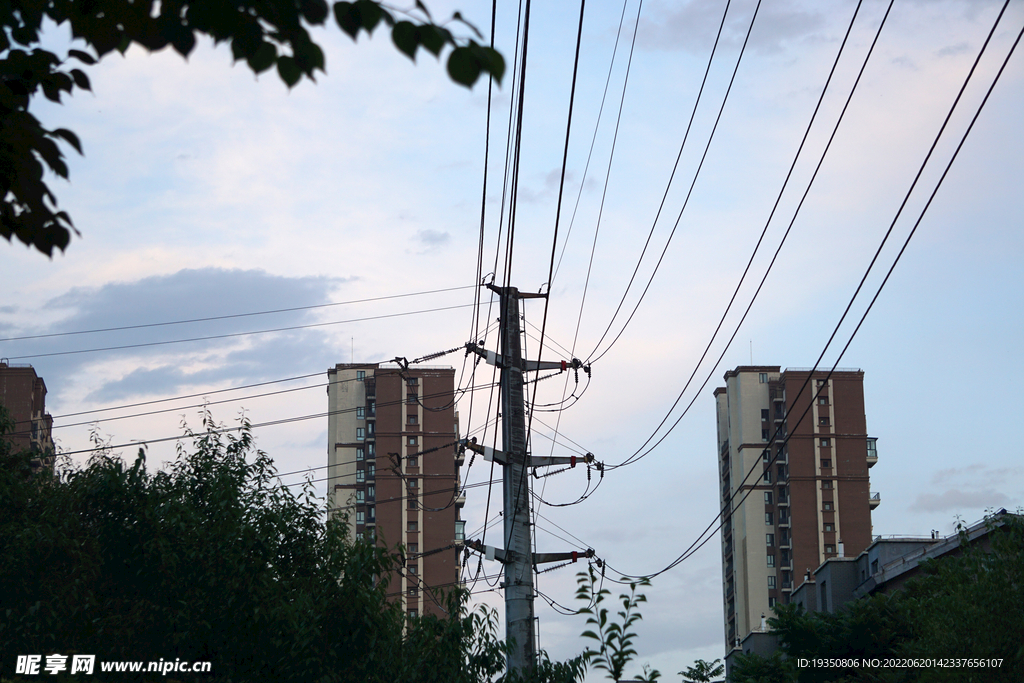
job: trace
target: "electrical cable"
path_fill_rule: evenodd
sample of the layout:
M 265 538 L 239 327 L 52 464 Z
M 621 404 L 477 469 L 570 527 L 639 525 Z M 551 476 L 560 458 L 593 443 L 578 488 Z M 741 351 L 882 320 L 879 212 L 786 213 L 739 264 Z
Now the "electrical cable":
M 299 311 L 338 306 L 372 302 L 462 290 L 472 286 L 455 287 L 433 290 L 339 302 L 237 314 L 232 314 L 174 321 L 121 326 L 105 328 L 14 337 L 0 338 L 0 342 L 30 340 L 105 332 L 129 330 L 211 321 Z
M 313 328 L 367 321 L 384 319 L 459 309 L 473 306 L 473 304 L 462 304 L 460 305 L 415 311 L 358 318 L 346 320 L 282 327 L 278 328 L 181 339 L 86 349 L 9 357 L 10 360 L 51 357 L 108 351 L 150 347 L 190 342 L 213 340 Z
M 1022 28 L 1003 61 L 941 175 L 902 246 L 846 343 L 823 381 L 827 382 L 838 366 L 874 305 L 910 242 L 980 115 L 1011 57 L 1024 36 L 1024 28 Z M 974 63 L 944 121 L 927 155 L 886 235 L 887 239 L 941 136 L 1001 20 L 1010 1 L 1006 0 Z M 793 406 L 808 384 L 821 361 L 867 277 L 866 272 L 854 295 L 812 370 L 808 375 L 793 401 Z M 636 579 L 641 578 L 651 578 L 672 568 L 690 556 L 706 543 L 713 536 L 709 536 L 698 544 L 697 540 L 670 565 L 656 573 L 643 575 L 631 575 L 619 572 L 623 577 Z M 768 462 L 768 468 L 776 462 L 815 401 L 813 396 L 793 428 L 786 434 L 780 448 Z M 719 520 L 717 529 L 724 525 L 725 506 L 705 532 L 698 536 L 698 541 L 714 526 L 715 520 Z M 769 448 L 776 443 L 782 426 L 788 424 L 788 410 L 787 415 L 767 444 Z M 742 490 L 751 474 L 762 464 L 758 460 L 736 488 Z M 742 505 L 755 488 L 749 487 L 737 505 Z M 872 266 L 884 245 L 885 239 L 872 260 Z M 728 501 L 731 508 L 732 501 Z

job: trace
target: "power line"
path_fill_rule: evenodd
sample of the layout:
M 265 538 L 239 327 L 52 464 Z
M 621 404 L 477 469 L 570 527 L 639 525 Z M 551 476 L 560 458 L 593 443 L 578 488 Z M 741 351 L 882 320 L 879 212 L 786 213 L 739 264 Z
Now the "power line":
M 902 246 L 857 324 L 827 375 L 826 380 L 833 374 L 859 331 L 905 251 L 980 115 L 1024 33 L 1022 28 L 1003 61 L 941 175 Z M 871 263 L 874 264 L 938 142 L 991 40 L 1009 3 L 1006 0 L 941 127 L 931 147 Z M 710 540 L 711 536 L 700 540 L 719 521 L 715 531 L 723 525 L 724 507 L 694 543 L 675 560 L 663 569 L 648 575 L 631 575 L 619 572 L 622 576 L 633 579 L 654 577 L 678 565 Z M 814 366 L 818 366 L 838 331 L 871 270 L 870 265 Z M 806 416 L 814 402 L 813 397 L 798 420 L 795 427 L 785 436 L 782 445 L 768 463 L 769 467 L 777 461 L 795 430 Z M 741 490 L 751 475 L 761 464 L 759 460 L 748 472 L 737 488 Z M 808 385 L 813 373 L 812 369 L 798 392 L 798 397 Z M 737 505 L 742 504 L 754 489 L 748 488 Z M 782 425 L 780 425 L 770 441 L 769 446 L 778 438 Z
M 307 310 L 379 301 L 455 291 L 467 289 L 472 286 L 462 286 L 457 287 L 369 298 L 347 301 L 253 312 L 206 317 L 182 320 L 93 329 L 5 338 L 0 338 L 0 342 L 29 340 L 97 333 L 138 329 L 212 321 Z
M 12 356 L 9 360 L 16 360 L 60 356 L 158 346 L 173 344 L 220 339 L 312 328 L 406 316 L 451 310 L 473 306 L 472 303 L 453 306 L 400 313 L 390 314 L 345 320 L 284 327 L 269 329 L 182 339 L 115 346 L 59 352 L 18 356 Z

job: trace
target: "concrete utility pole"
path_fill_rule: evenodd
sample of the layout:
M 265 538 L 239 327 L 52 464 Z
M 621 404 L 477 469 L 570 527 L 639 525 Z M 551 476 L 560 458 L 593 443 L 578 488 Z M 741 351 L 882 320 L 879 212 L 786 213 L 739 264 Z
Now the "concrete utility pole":
M 501 297 L 502 360 L 501 379 L 502 440 L 507 461 L 503 469 L 504 535 L 506 555 L 505 576 L 506 638 L 515 643 L 509 654 L 508 669 L 524 672 L 533 666 L 535 659 L 534 613 L 533 604 L 534 592 L 532 558 L 530 506 L 531 483 L 527 472 L 526 441 L 521 342 L 519 320 L 519 292 L 513 287 L 497 290 Z
M 514 287 L 486 285 L 501 297 L 500 354 L 489 352 L 473 343 L 467 344 L 467 351 L 479 354 L 501 370 L 500 386 L 502 429 L 502 451 L 496 451 L 469 441 L 462 441 L 464 446 L 503 466 L 504 532 L 505 549 L 493 548 L 471 540 L 467 545 L 504 564 L 505 582 L 506 639 L 515 644 L 508 654 L 507 670 L 525 675 L 533 666 L 536 658 L 534 618 L 534 566 L 539 563 L 576 560 L 580 556 L 593 557 L 593 550 L 532 554 L 532 524 L 530 516 L 531 484 L 528 468 L 558 465 L 574 466 L 578 460 L 589 464 L 594 461 L 592 453 L 582 457 L 531 457 L 526 451 L 524 372 L 548 369 L 561 370 L 582 368 L 580 361 L 524 361 L 522 357 L 519 303 L 520 298 L 543 298 L 541 294 L 521 293 Z

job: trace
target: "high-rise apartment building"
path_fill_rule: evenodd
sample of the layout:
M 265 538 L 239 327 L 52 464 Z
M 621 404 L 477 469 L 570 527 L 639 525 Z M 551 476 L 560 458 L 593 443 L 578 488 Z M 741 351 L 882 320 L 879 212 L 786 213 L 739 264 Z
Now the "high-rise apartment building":
M 34 471 L 44 469 L 53 470 L 55 447 L 51 436 L 52 418 L 46 411 L 45 398 L 47 391 L 45 383 L 36 373 L 32 365 L 12 364 L 2 360 L 0 364 L 0 404 L 5 407 L 14 423 L 11 431 L 5 438 L 12 446 L 14 451 L 29 451 L 33 452 L 32 466 Z
M 826 559 L 861 553 L 871 542 L 871 511 L 881 502 L 878 494 L 870 493 L 868 470 L 877 460 L 874 438 L 867 437 L 862 370 L 845 370 L 833 372 L 790 369 L 780 372 L 780 366 L 741 366 L 725 373 L 726 386 L 715 389 L 722 521 L 723 590 L 727 652 L 761 625 L 761 618 L 778 602 L 788 603 L 795 585 L 808 572 L 812 572 Z
M 455 587 L 461 578 L 459 560 L 465 531 L 459 514 L 464 504 L 459 473 L 462 460 L 458 446 L 458 414 L 455 409 L 454 368 L 421 365 L 409 368 L 388 364 L 340 364 L 328 370 L 328 485 L 331 514 L 348 514 L 351 534 L 368 535 L 390 550 L 401 544 L 405 550 L 405 565 L 389 577 L 389 591 L 412 616 L 427 613 L 441 614 L 442 601 L 435 589 Z

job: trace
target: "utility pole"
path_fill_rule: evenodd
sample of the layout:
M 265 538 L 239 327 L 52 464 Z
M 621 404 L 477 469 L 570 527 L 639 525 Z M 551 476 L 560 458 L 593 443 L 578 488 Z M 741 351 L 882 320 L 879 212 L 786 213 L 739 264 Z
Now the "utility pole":
M 581 361 L 525 361 L 522 357 L 519 300 L 525 298 L 543 298 L 542 294 L 522 293 L 513 287 L 498 287 L 488 283 L 489 288 L 500 296 L 500 355 L 481 348 L 472 342 L 466 345 L 467 352 L 475 352 L 502 370 L 500 383 L 502 430 L 502 451 L 497 451 L 468 440 L 461 442 L 464 446 L 503 466 L 503 487 L 504 549 L 484 546 L 477 541 L 468 541 L 467 545 L 504 564 L 506 638 L 514 646 L 509 650 L 507 668 L 509 673 L 515 671 L 525 676 L 534 665 L 536 658 L 534 619 L 534 566 L 539 563 L 576 560 L 580 556 L 593 557 L 593 550 L 533 554 L 532 549 L 532 523 L 530 515 L 531 485 L 528 468 L 558 465 L 575 466 L 577 459 L 588 464 L 594 461 L 592 453 L 582 457 L 532 457 L 527 452 L 523 372 L 535 370 L 581 368 Z
M 521 342 L 519 320 L 519 292 L 516 288 L 508 287 L 497 290 L 501 297 L 502 360 L 501 379 L 502 441 L 507 460 L 503 470 L 504 536 L 507 559 L 505 565 L 506 638 L 515 644 L 509 653 L 508 670 L 525 672 L 532 667 L 535 659 L 534 634 L 533 579 L 530 506 L 530 482 L 526 469 L 526 444 Z

